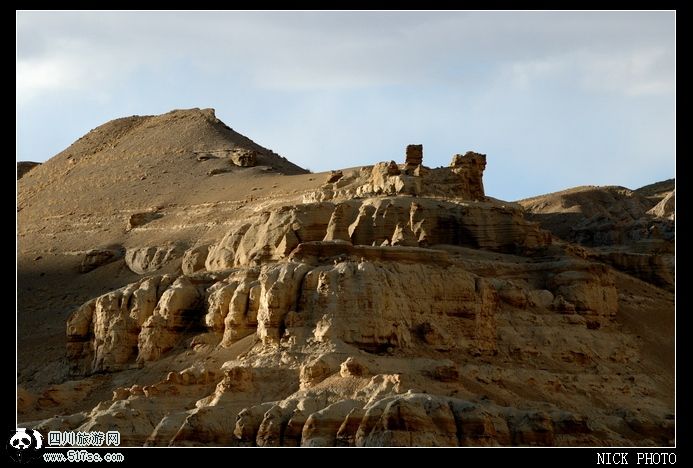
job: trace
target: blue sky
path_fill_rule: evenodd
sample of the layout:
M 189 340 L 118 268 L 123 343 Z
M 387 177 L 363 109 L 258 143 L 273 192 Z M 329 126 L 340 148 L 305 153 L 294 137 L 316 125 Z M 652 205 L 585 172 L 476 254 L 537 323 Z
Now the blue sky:
M 403 161 L 406 144 L 423 143 L 425 164 L 434 167 L 448 164 L 453 154 L 473 150 L 489 155 L 485 181 L 487 195 L 512 200 L 578 185 L 623 185 L 632 188 L 675 176 L 675 18 L 674 12 L 270 12 L 17 12 L 17 159 L 43 161 L 53 156 L 89 130 L 115 117 L 164 113 L 174 108 L 212 107 L 227 125 L 300 165 L 316 172 L 389 160 Z

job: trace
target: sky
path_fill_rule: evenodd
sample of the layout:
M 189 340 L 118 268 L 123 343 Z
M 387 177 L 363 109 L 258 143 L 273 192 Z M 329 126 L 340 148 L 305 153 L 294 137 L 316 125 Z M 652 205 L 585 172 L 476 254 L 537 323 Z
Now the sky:
M 424 144 L 424 164 L 431 167 L 448 165 L 453 155 L 471 150 L 488 154 L 484 181 L 487 195 L 510 201 L 579 185 L 621 185 L 632 188 L 675 176 L 675 12 L 39 12 L 19 11 L 16 16 L 17 160 L 46 161 L 93 128 L 119 116 L 160 114 L 178 108 L 214 108 L 218 117 L 235 130 L 314 172 L 393 160 L 403 163 L 406 144 Z

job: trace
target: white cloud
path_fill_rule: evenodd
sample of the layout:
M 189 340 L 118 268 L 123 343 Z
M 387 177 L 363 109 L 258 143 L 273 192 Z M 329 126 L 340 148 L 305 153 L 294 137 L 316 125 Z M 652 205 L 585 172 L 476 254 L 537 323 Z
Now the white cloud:
M 568 71 L 568 63 L 564 57 L 555 57 L 553 58 L 545 58 L 519 62 L 513 63 L 506 67 L 505 74 L 509 75 L 511 83 L 517 88 L 525 90 L 529 88 L 541 80 L 558 78 L 563 75 Z
M 586 54 L 578 61 L 578 69 L 581 74 L 581 82 L 584 88 L 607 91 L 619 91 L 627 95 L 633 96 L 666 94 L 674 92 L 673 53 L 660 48 L 646 48 L 633 51 L 626 54 L 614 56 Z
M 29 100 L 39 96 L 45 92 L 51 92 L 62 89 L 69 89 L 78 81 L 77 79 L 79 64 L 70 62 L 61 58 L 53 57 L 40 59 L 20 59 L 17 64 L 17 92 L 20 101 Z
M 527 89 L 532 86 L 541 87 L 548 81 L 580 86 L 583 90 L 593 92 L 611 92 L 631 96 L 671 94 L 674 90 L 673 53 L 661 48 L 646 48 L 620 53 L 610 54 L 580 51 L 528 61 L 515 62 L 506 67 L 504 77 L 508 77 L 516 88 Z
M 593 166 L 585 163 L 580 147 L 598 148 L 589 154 L 641 172 L 643 180 L 652 175 L 651 165 L 672 168 L 674 65 L 674 14 L 665 12 L 430 12 L 369 13 L 217 12 L 133 12 L 127 13 L 19 12 L 17 19 L 17 87 L 21 159 L 44 160 L 95 125 L 121 115 L 163 112 L 174 107 L 212 106 L 233 127 L 300 164 L 323 169 L 397 158 L 404 143 L 424 142 L 430 164 L 446 164 L 451 153 L 471 149 L 488 153 L 494 162 L 489 167 L 489 187 L 493 186 L 494 174 L 513 173 L 495 185 L 508 193 L 524 179 L 525 195 L 557 188 L 545 184 L 569 183 L 566 174 L 593 181 Z M 535 168 L 554 167 L 551 178 Z M 65 105 L 70 105 L 70 119 L 63 119 Z M 606 178 L 622 172 L 606 170 L 601 175 Z
M 18 96 L 29 99 L 62 89 L 102 89 L 131 77 L 133 72 L 176 62 L 188 63 L 191 74 L 201 71 L 239 75 L 255 86 L 278 90 L 352 88 L 406 84 L 456 85 L 461 75 L 482 84 L 499 71 L 509 70 L 515 85 L 529 87 L 533 80 L 555 78 L 575 80 L 587 91 L 619 91 L 632 95 L 670 91 L 673 73 L 673 49 L 672 15 L 647 13 L 432 13 L 264 13 L 258 12 L 190 13 L 44 13 L 22 12 L 18 14 Z M 486 70 L 478 75 L 472 72 L 482 66 Z

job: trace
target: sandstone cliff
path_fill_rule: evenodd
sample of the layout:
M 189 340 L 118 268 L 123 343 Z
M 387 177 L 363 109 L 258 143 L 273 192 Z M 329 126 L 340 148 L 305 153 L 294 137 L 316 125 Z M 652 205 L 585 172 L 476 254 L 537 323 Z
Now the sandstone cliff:
M 312 175 L 227 128 L 208 110 L 189 110 L 157 116 L 120 119 L 96 129 L 57 156 L 26 174 L 19 182 L 19 421 L 38 430 L 120 430 L 125 445 L 324 446 L 673 445 L 673 295 L 665 278 L 667 257 L 651 249 L 644 264 L 633 246 L 642 240 L 667 239 L 672 202 L 610 188 L 593 204 L 579 203 L 581 220 L 569 228 L 559 219 L 539 215 L 563 215 L 566 203 L 552 200 L 506 203 L 486 196 L 482 177 L 488 158 L 477 152 L 454 155 L 448 168 L 428 169 L 421 145 L 409 145 L 402 161 Z M 660 219 L 663 234 L 633 237 L 639 219 Z M 594 224 L 600 215 L 620 224 L 602 229 Z M 665 265 L 658 274 L 651 266 L 661 260 Z

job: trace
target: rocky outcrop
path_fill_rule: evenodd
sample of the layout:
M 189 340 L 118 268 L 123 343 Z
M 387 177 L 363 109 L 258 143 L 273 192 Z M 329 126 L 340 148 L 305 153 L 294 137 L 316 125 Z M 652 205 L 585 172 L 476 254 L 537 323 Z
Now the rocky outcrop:
M 403 384 L 402 376 L 382 374 L 369 379 L 351 375 L 344 376 L 357 391 L 351 399 L 340 390 L 325 392 L 325 385 L 318 384 L 292 393 L 285 399 L 261 401 L 271 396 L 258 393 L 267 376 L 249 367 L 229 366 L 222 376 L 201 365 L 170 373 L 165 379 L 150 385 L 116 389 L 111 401 L 101 403 L 89 413 L 66 418 L 53 418 L 40 423 L 37 427 L 46 430 L 77 427 L 81 430 L 96 429 L 108 424 L 111 429 L 127 430 L 128 443 L 152 445 L 296 446 L 537 446 L 598 444 L 602 440 L 626 441 L 615 431 L 622 426 L 628 427 L 635 441 L 668 442 L 674 434 L 670 423 L 654 423 L 647 418 L 659 418 L 653 414 L 637 414 L 627 411 L 614 412 L 607 425 L 546 402 L 541 410 L 521 408 L 498 404 L 486 399 L 474 400 L 416 391 Z M 223 430 L 233 420 L 231 431 Z M 495 377 L 495 382 L 502 384 L 501 378 Z
M 340 375 L 343 377 L 361 377 L 368 376 L 369 372 L 367 367 L 362 361 L 357 358 L 351 356 L 340 364 Z
M 199 308 L 197 287 L 184 278 L 176 280 L 169 275 L 147 277 L 120 289 L 101 296 L 84 304 L 71 315 L 67 322 L 68 356 L 73 364 L 73 373 L 122 370 L 133 364 L 138 359 L 149 360 L 160 357 L 161 353 L 169 349 L 187 332 L 197 330 L 200 318 L 193 313 Z
M 670 180 L 632 191 L 622 187 L 582 187 L 519 201 L 530 212 L 530 218 L 540 223 L 542 227 L 549 230 L 557 237 L 586 246 L 585 255 L 596 260 L 607 263 L 620 270 L 663 288 L 674 291 L 674 244 L 675 198 L 674 181 Z
M 236 148 L 230 152 L 230 160 L 236 165 L 242 167 L 251 167 L 256 165 L 258 155 L 257 151 L 243 148 Z
M 668 219 L 673 221 L 675 218 L 675 190 L 673 190 L 666 194 L 654 207 L 650 209 L 647 213 L 653 216 L 660 218 Z
M 124 256 L 124 249 L 120 246 L 113 246 L 115 247 L 92 249 L 85 253 L 79 268 L 80 273 L 86 273 L 109 263 L 116 261 Z
M 307 264 L 290 262 L 286 264 L 275 265 L 263 268 L 259 276 L 260 292 L 259 307 L 257 313 L 257 336 L 266 344 L 277 343 L 282 336 L 285 329 L 288 325 L 284 319 L 298 309 L 299 292 L 304 286 L 304 278 L 310 268 Z
M 202 245 L 186 250 L 182 257 L 181 268 L 184 274 L 191 275 L 197 272 L 205 269 L 205 264 L 209 249 L 209 245 Z
M 484 200 L 483 173 L 486 166 L 486 155 L 469 151 L 463 155 L 457 154 L 453 156 L 450 166 L 453 172 L 459 175 L 462 179 L 463 190 L 466 191 L 471 199 Z
M 405 161 L 405 166 L 413 168 L 417 167 L 423 163 L 423 145 L 416 145 L 412 144 L 407 146 L 406 150 Z
M 403 195 L 425 197 L 442 197 L 473 201 L 482 201 L 486 199 L 482 180 L 486 162 L 486 155 L 467 151 L 466 155 L 455 155 L 450 166 L 432 169 L 423 166 L 423 145 L 409 145 L 406 150 L 405 163 L 400 165 L 393 161 L 377 163 L 373 166 L 365 166 L 348 174 L 330 176 L 321 189 L 305 196 L 304 201 L 308 202 L 334 200 L 348 200 L 357 197 L 366 197 Z
M 320 241 L 341 241 L 357 246 L 405 246 L 424 247 L 444 244 L 511 252 L 540 248 L 550 243 L 550 237 L 523 219 L 520 211 L 514 207 L 485 202 L 453 203 L 435 200 L 389 197 L 355 200 L 339 203 L 330 202 L 312 203 L 282 208 L 264 213 L 231 231 L 218 243 L 211 246 L 205 264 L 207 270 L 218 271 L 245 265 L 286 259 L 302 244 Z
M 378 402 L 367 410 L 356 434 L 356 446 L 457 446 L 457 430 L 453 413 L 447 401 L 427 395 L 410 394 L 399 397 L 386 398 Z
M 163 215 L 155 211 L 147 211 L 145 212 L 139 212 L 133 213 L 128 217 L 126 229 L 128 231 L 138 228 L 148 223 L 161 217 Z
M 253 332 L 265 345 L 278 344 L 281 340 L 304 341 L 312 337 L 319 342 L 341 341 L 371 352 L 383 352 L 392 347 L 413 347 L 417 330 L 433 322 L 451 331 L 446 341 L 461 349 L 487 353 L 495 349 L 495 327 L 494 316 L 497 305 L 497 294 L 491 284 L 453 265 L 442 270 L 433 265 L 345 261 L 334 265 L 314 267 L 306 263 L 292 262 L 266 265 L 259 269 L 240 269 L 226 279 L 211 284 L 209 279 L 164 276 L 147 278 L 89 302 L 76 311 L 67 323 L 72 360 L 92 361 L 91 366 L 82 364 L 81 368 L 93 371 L 122 369 L 136 361 L 148 361 L 158 359 L 190 333 L 205 330 L 223 333 L 222 342 L 226 347 Z M 410 283 L 418 284 L 417 288 L 407 288 Z
M 326 180 L 326 184 L 331 184 L 336 182 L 340 180 L 343 176 L 343 172 L 341 170 L 337 170 L 335 171 L 331 171 Z
M 411 349 L 424 344 L 438 350 L 461 350 L 473 355 L 492 354 L 497 351 L 497 315 L 502 303 L 521 309 L 539 306 L 559 312 L 586 316 L 581 323 L 607 324 L 617 312 L 617 294 L 610 271 L 602 265 L 586 263 L 560 263 L 550 267 L 548 281 L 543 270 L 537 270 L 534 282 L 548 290 L 531 290 L 510 281 L 482 278 L 457 265 L 421 261 L 414 257 L 384 257 L 367 259 L 369 250 L 397 253 L 397 248 L 365 247 L 363 251 L 349 250 L 336 256 L 334 263 L 324 263 L 324 256 L 313 252 L 310 262 L 294 260 L 255 267 L 234 269 L 228 276 L 153 276 L 90 301 L 77 310 L 68 321 L 69 354 L 78 371 L 119 370 L 138 361 L 156 360 L 193 333 L 207 331 L 222 335 L 221 344 L 227 347 L 252 333 L 267 346 L 289 343 L 297 345 L 313 340 L 318 343 L 345 343 L 372 353 L 385 353 L 397 349 Z M 305 368 L 306 385 L 314 385 L 332 372 L 329 364 Z M 345 373 L 365 374 L 358 364 L 346 364 Z M 446 381 L 452 373 L 441 369 L 439 378 Z M 336 243 L 338 247 L 356 248 L 348 244 Z
M 555 296 L 560 296 L 573 305 L 576 312 L 583 314 L 601 316 L 612 316 L 616 314 L 618 308 L 617 301 L 617 293 L 612 275 L 608 269 L 600 265 L 591 265 L 586 269 L 566 271 L 553 275 L 549 281 L 549 287 Z
M 224 161 L 232 166 L 220 167 L 213 168 L 207 174 L 212 175 L 223 173 L 232 172 L 232 167 L 233 166 L 243 167 L 252 167 L 256 165 L 258 160 L 259 154 L 258 150 L 242 147 L 213 149 L 195 151 L 196 156 L 196 160 L 201 162 L 205 161 L 216 160 Z
M 563 239 L 588 246 L 598 246 L 628 244 L 648 239 L 673 239 L 673 225 L 670 221 L 654 218 L 647 213 L 657 202 L 623 187 L 589 187 L 578 188 L 518 201 L 530 214 L 530 219 L 540 222 L 543 227 Z
M 162 268 L 165 264 L 182 256 L 185 250 L 183 246 L 176 244 L 167 244 L 167 245 L 132 248 L 127 249 L 125 253 L 125 261 L 128 267 L 134 272 L 138 274 L 143 274 L 152 273 Z M 188 260 L 187 268 L 191 259 L 189 255 Z
M 346 417 L 355 409 L 361 407 L 361 403 L 354 400 L 341 400 L 313 413 L 307 418 L 302 430 L 301 439 L 301 446 L 308 447 L 314 446 L 315 447 L 335 446 L 338 432 Z
M 153 311 L 141 326 L 141 332 L 138 336 L 138 360 L 149 361 L 158 359 L 177 344 L 188 334 L 200 331 L 203 326 L 202 322 L 203 310 L 201 306 L 203 301 L 199 286 L 194 284 L 186 277 L 180 277 L 169 287 L 163 292 Z
M 594 256 L 594 258 L 609 264 L 622 271 L 626 272 L 643 280 L 671 291 L 674 291 L 675 283 L 674 273 L 675 269 L 675 257 L 673 254 L 661 253 L 650 253 L 630 252 L 622 250 L 606 250 L 604 251 L 598 251 Z
M 372 352 L 383 352 L 392 347 L 412 347 L 415 339 L 414 331 L 427 321 L 432 321 L 453 332 L 453 342 L 463 349 L 491 351 L 495 348 L 494 314 L 496 306 L 496 298 L 489 285 L 464 271 L 453 268 L 441 271 L 433 266 L 397 264 L 383 266 L 366 262 L 360 263 L 344 262 L 331 267 L 319 267 L 309 272 L 303 284 L 299 312 L 291 325 L 298 327 L 315 322 L 314 337 L 319 341 L 338 339 Z M 417 284 L 415 288 L 407 287 L 406 284 Z M 436 298 L 433 305 L 428 300 Z M 314 311 L 311 318 L 307 311 Z M 383 290 L 385 283 L 389 288 Z

